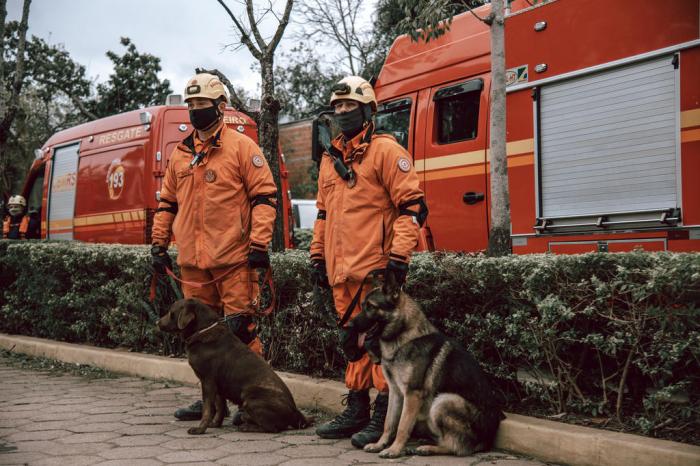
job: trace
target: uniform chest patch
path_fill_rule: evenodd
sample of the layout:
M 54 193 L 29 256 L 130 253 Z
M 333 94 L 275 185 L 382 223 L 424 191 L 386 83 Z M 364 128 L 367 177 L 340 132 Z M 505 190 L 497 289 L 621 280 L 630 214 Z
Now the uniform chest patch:
M 264 163 L 264 162 L 263 158 L 259 155 L 256 155 L 252 157 L 252 162 L 254 166 L 259 168 L 263 167 Z
M 410 168 L 411 168 L 411 164 L 409 160 L 405 158 L 399 158 L 398 161 L 398 165 L 399 169 L 403 172 L 409 172 Z
M 211 183 L 215 181 L 217 177 L 216 173 L 215 171 L 211 169 L 207 169 L 204 174 L 204 180 L 209 183 Z

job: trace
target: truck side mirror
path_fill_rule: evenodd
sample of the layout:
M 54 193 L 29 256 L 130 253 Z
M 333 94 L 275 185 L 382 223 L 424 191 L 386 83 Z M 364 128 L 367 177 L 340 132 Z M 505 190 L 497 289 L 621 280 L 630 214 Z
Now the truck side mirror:
M 334 111 L 330 110 L 324 110 L 315 117 L 312 122 L 312 160 L 318 164 L 320 164 L 323 154 L 330 145 L 333 138 L 332 116 Z

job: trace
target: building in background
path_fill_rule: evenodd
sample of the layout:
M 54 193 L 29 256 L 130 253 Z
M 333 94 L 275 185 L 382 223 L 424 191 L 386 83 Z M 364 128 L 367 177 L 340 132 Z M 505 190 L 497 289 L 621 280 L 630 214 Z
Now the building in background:
M 284 155 L 289 175 L 290 190 L 294 199 L 316 199 L 317 179 L 312 177 L 311 170 L 314 163 L 311 157 L 312 118 L 280 124 L 279 129 L 279 142 Z

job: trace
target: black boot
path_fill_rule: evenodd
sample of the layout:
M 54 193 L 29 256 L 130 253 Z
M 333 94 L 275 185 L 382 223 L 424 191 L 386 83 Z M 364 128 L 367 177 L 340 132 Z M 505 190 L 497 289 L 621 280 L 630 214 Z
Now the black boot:
M 355 391 L 351 390 L 344 401 L 347 405 L 343 412 L 330 421 L 320 426 L 316 429 L 316 433 L 319 437 L 329 439 L 348 438 L 365 427 L 369 421 L 369 394 L 368 390 Z
M 374 403 L 374 411 L 370 421 L 364 429 L 351 436 L 351 444 L 357 448 L 362 449 L 366 445 L 372 443 L 377 442 L 383 433 L 385 419 L 386 417 L 388 405 L 388 393 L 378 393 Z
M 202 404 L 203 404 L 201 400 L 198 400 L 193 403 L 187 407 L 177 409 L 174 415 L 178 420 L 185 421 L 200 420 L 202 416 Z M 228 406 L 225 406 L 225 413 L 224 417 L 229 416 Z

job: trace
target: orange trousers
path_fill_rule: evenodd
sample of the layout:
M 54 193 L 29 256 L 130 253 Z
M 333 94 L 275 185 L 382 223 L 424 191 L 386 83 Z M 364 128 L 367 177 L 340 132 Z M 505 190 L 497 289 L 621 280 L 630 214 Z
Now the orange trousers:
M 196 298 L 215 309 L 223 309 L 223 316 L 238 314 L 251 314 L 255 306 L 253 301 L 259 299 L 259 289 L 257 277 L 257 273 L 245 264 L 233 270 L 227 267 L 219 269 L 203 269 L 185 266 L 180 268 L 182 280 L 185 282 L 204 283 L 217 280 L 213 283 L 198 287 L 182 283 L 183 294 L 185 298 Z M 247 345 L 257 354 L 262 356 L 262 343 L 257 336 Z M 251 324 L 247 330 L 251 331 L 255 330 L 255 324 Z
M 385 393 L 389 390 L 388 385 L 382 373 L 381 366 L 372 362 L 366 352 L 360 360 L 353 362 L 349 362 L 346 368 L 345 381 L 347 388 L 351 390 L 364 390 L 373 387 L 379 391 Z M 340 319 L 344 314 L 361 285 L 359 282 L 345 282 L 333 286 L 332 290 L 336 310 Z M 365 284 L 361 293 L 360 300 L 352 312 L 351 319 L 361 312 L 361 304 L 366 294 L 371 288 L 371 284 Z

